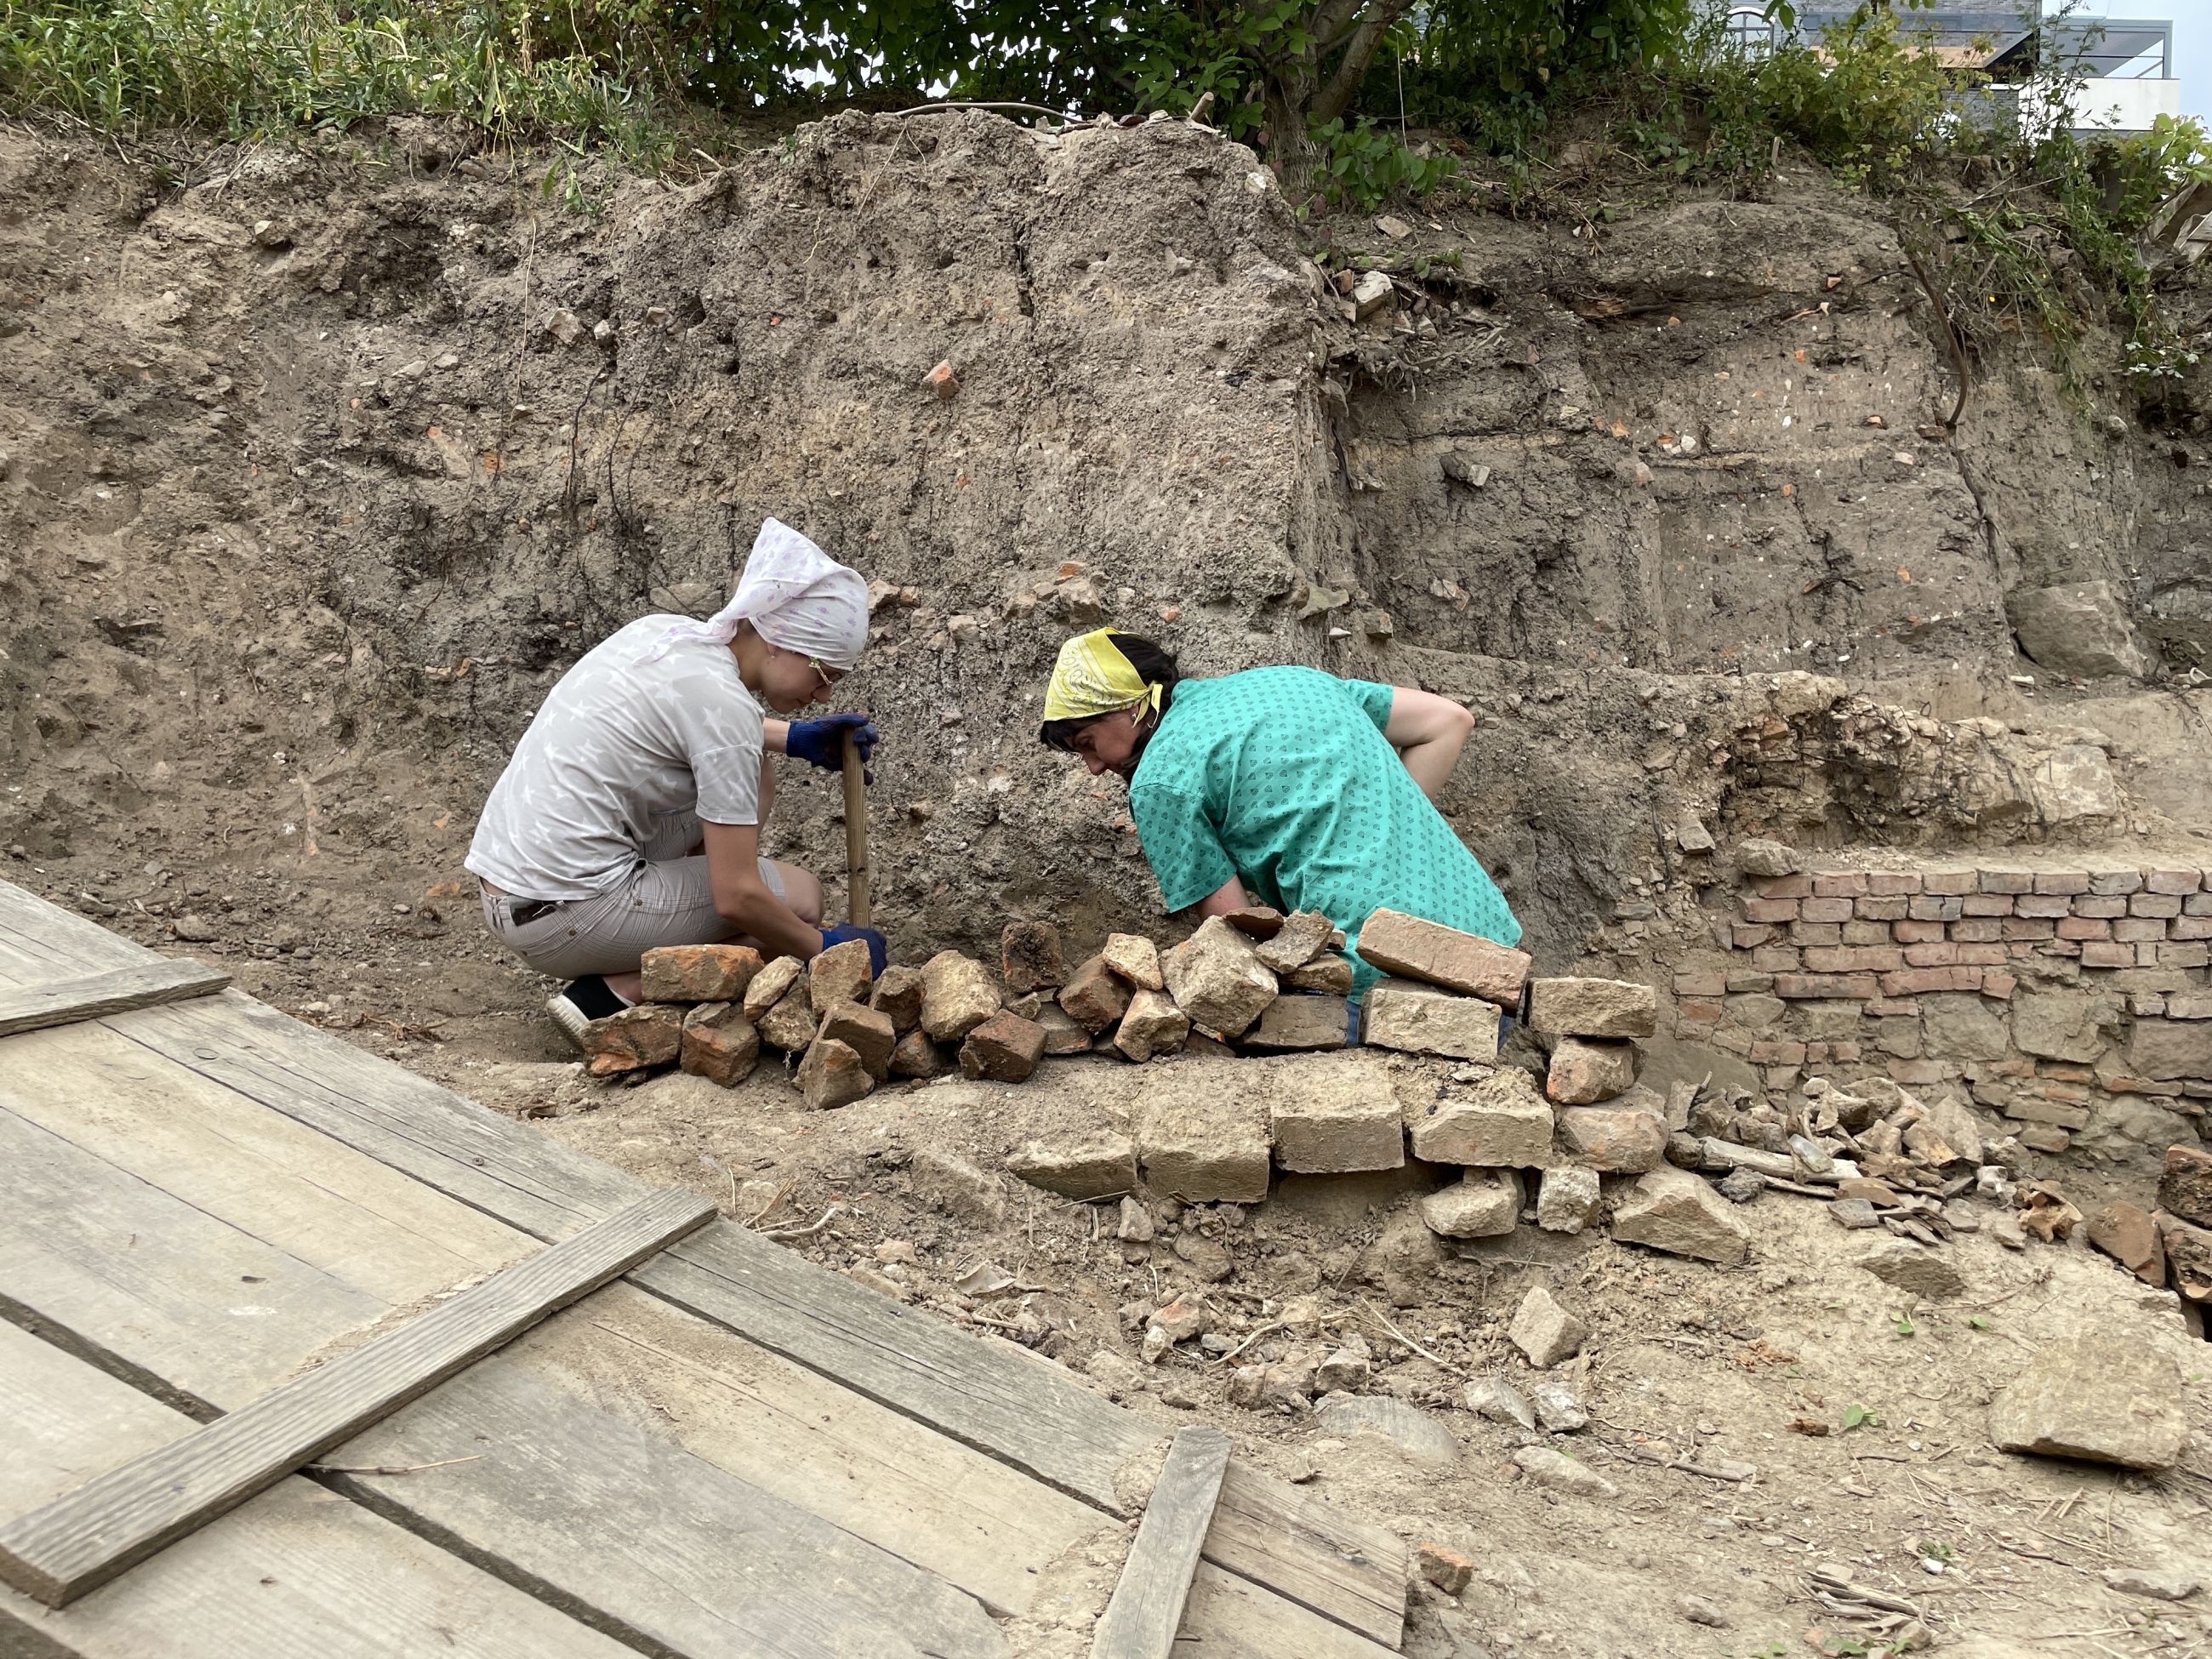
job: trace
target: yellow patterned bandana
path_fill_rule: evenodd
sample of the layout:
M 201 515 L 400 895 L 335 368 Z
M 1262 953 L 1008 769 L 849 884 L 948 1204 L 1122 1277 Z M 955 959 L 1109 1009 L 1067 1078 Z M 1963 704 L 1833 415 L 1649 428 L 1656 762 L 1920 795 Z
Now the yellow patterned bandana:
M 1124 710 L 1159 709 L 1163 686 L 1145 681 L 1112 640 L 1115 629 L 1101 629 L 1066 641 L 1061 647 L 1047 690 L 1043 716 L 1046 721 L 1091 719 Z

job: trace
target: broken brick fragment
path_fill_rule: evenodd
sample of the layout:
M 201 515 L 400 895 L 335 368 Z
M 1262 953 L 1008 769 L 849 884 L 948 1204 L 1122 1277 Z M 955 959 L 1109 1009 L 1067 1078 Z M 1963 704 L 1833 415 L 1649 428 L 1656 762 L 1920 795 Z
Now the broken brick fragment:
M 748 1078 L 757 1066 L 761 1046 L 757 1030 L 735 1002 L 705 1003 L 692 1008 L 683 1022 L 680 1055 L 680 1069 L 725 1087 L 731 1087 Z
M 1030 1077 L 1042 1060 L 1046 1036 L 1042 1026 L 1004 1010 L 971 1030 L 959 1050 L 958 1061 L 963 1074 L 968 1078 L 1007 1082 L 1021 1082 Z
M 667 1004 L 641 1003 L 589 1023 L 580 1035 L 589 1074 L 599 1077 L 617 1075 L 641 1068 L 671 1064 L 679 1057 L 684 1010 Z
M 733 1002 L 743 998 L 749 986 L 765 964 L 758 951 L 748 946 L 720 944 L 664 947 L 646 951 L 641 958 L 642 1002 L 696 1003 Z
M 827 1038 L 816 1041 L 808 1049 L 798 1070 L 797 1080 L 804 1103 L 808 1109 L 829 1109 L 853 1103 L 865 1097 L 875 1085 L 858 1053 L 840 1040 Z
M 1007 923 L 1002 933 L 1001 955 L 1002 974 L 1007 992 L 1016 997 L 1060 986 L 1065 975 L 1058 928 L 1047 921 L 1018 921 Z

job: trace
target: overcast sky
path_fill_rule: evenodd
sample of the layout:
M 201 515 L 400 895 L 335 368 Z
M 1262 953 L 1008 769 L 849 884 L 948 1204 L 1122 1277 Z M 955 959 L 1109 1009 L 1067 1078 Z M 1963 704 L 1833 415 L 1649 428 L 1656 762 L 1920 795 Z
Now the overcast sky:
M 2173 27 L 2173 73 L 2180 81 L 2181 112 L 2204 119 L 2212 115 L 2212 0 L 2084 0 L 2076 15 L 2171 21 Z

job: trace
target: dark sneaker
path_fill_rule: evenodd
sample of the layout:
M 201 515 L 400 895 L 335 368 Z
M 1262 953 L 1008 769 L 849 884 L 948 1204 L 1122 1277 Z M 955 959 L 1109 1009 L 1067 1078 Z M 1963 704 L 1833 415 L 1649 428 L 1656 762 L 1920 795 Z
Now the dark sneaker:
M 629 1006 L 608 988 L 603 977 L 594 975 L 578 979 L 546 1001 L 548 1014 L 579 1048 L 582 1047 L 584 1029 L 591 1023 L 617 1012 Z

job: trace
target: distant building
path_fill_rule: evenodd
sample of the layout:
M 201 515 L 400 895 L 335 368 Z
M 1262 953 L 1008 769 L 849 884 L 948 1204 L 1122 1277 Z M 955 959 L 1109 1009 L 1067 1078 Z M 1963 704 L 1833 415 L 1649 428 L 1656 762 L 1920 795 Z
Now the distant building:
M 1899 11 L 1902 28 L 1916 37 L 1931 37 L 1930 45 L 1947 64 L 1962 70 L 1983 70 L 1993 78 L 1987 102 L 2011 111 L 2019 108 L 2019 86 L 2039 64 L 2066 67 L 2086 78 L 2075 112 L 2078 131 L 2148 131 L 2157 114 L 2180 114 L 2179 82 L 2174 77 L 2172 21 L 2095 16 L 2046 4 L 2038 12 L 2031 6 L 1986 4 Z M 1747 54 L 1770 52 L 1783 36 L 1758 6 L 1737 6 L 1728 13 L 1729 31 Z M 1848 21 L 1854 9 L 1844 6 L 1797 9 L 1797 34 L 1814 41 L 1826 26 Z

